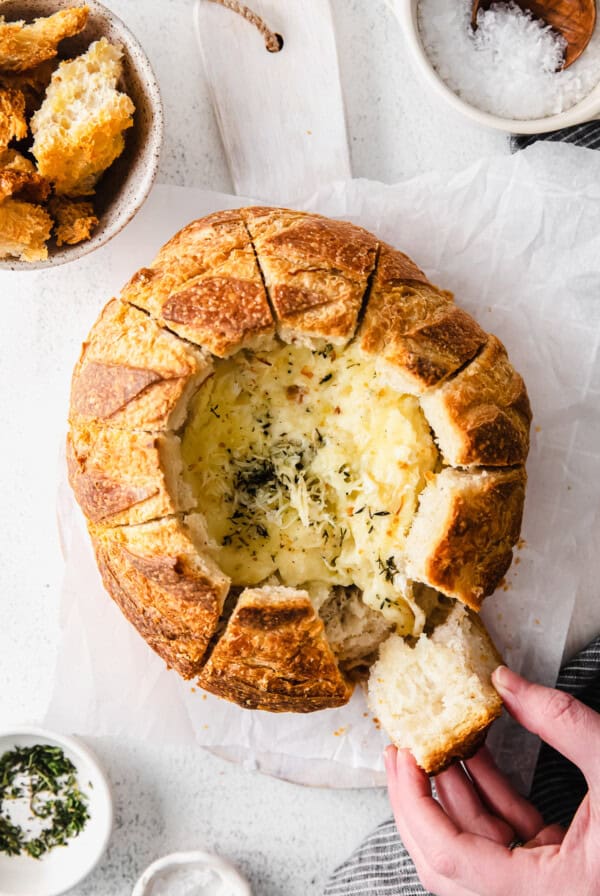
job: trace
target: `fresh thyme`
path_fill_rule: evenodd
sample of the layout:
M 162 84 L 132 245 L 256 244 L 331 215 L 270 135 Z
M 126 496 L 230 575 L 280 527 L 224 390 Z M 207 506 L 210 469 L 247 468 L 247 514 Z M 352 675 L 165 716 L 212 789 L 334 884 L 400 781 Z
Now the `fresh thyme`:
M 399 571 L 395 561 L 394 556 L 389 556 L 384 562 L 379 556 L 377 559 L 377 563 L 381 574 L 387 582 L 393 582 L 394 577 Z
M 42 744 L 37 744 L 31 747 L 16 747 L 0 756 L 0 851 L 12 856 L 25 853 L 34 858 L 38 858 L 54 847 L 64 845 L 83 830 L 89 818 L 85 795 L 79 789 L 75 766 L 65 755 L 61 748 Z M 8 803 L 19 800 L 27 800 L 31 819 L 48 820 L 49 824 L 43 827 L 35 837 L 12 821 Z

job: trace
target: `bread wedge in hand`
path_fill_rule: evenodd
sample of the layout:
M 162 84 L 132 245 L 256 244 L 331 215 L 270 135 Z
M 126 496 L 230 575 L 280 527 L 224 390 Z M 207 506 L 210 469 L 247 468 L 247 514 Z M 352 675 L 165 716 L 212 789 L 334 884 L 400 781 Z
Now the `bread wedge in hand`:
M 502 661 L 479 617 L 457 601 L 446 617 L 430 634 L 422 634 L 413 646 L 394 633 L 381 645 L 379 658 L 372 670 L 369 683 L 369 704 L 396 747 L 409 749 L 420 767 L 429 774 L 438 774 L 456 760 L 462 760 L 472 755 L 480 745 L 491 722 L 500 715 L 502 703 L 491 682 L 491 673 Z

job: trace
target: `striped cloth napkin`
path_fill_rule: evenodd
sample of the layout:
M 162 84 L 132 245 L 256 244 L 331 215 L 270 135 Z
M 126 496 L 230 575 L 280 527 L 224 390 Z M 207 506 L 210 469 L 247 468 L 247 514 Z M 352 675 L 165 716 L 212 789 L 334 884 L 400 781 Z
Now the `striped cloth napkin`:
M 345 862 L 334 871 L 324 890 L 324 896 L 423 896 L 427 893 L 420 883 L 413 863 L 396 830 L 394 819 L 390 818 L 377 827 Z M 545 743 L 541 749 L 530 797 L 548 823 L 569 824 L 587 790 L 585 779 L 578 769 Z M 573 694 L 600 713 L 600 635 L 593 642 L 562 669 L 556 686 Z M 567 142 L 593 149 L 600 149 L 600 121 L 583 124 L 541 135 L 512 137 L 511 146 L 514 152 L 525 148 L 538 140 Z
M 413 863 L 396 830 L 394 819 L 390 818 L 378 826 L 346 861 L 334 871 L 324 890 L 324 896 L 425 896 L 427 892 L 420 883 Z M 541 749 L 530 796 L 547 823 L 569 824 L 587 790 L 586 782 L 579 769 L 544 743 Z M 592 643 L 561 669 L 557 687 L 574 695 L 600 713 L 600 635 Z M 596 145 L 600 147 L 600 128 Z
M 555 131 L 540 135 L 522 136 L 516 136 L 512 138 L 511 145 L 514 151 L 525 148 L 539 140 L 547 140 L 557 142 L 566 142 L 593 149 L 600 149 L 600 120 L 586 123 Z

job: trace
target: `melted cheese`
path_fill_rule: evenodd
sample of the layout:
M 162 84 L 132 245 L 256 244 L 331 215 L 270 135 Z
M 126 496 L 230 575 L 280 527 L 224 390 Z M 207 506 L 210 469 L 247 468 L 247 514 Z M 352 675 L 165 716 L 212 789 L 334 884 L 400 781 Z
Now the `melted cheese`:
M 205 516 L 216 560 L 236 585 L 253 586 L 276 574 L 289 587 L 320 583 L 360 587 L 365 602 L 395 622 L 401 634 L 420 632 L 425 616 L 414 600 L 405 574 L 404 545 L 427 475 L 437 467 L 438 453 L 416 398 L 399 394 L 383 381 L 372 360 L 355 347 L 314 352 L 304 347 L 280 345 L 272 351 L 254 354 L 246 352 L 216 363 L 215 372 L 197 394 L 181 443 L 186 477 L 195 495 L 198 509 Z

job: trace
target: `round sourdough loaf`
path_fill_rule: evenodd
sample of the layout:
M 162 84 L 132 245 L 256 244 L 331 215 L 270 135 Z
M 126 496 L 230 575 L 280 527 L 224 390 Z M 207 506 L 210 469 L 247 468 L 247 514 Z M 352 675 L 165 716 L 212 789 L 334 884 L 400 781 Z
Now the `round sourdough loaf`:
M 84 345 L 72 381 L 68 466 L 71 485 L 86 516 L 104 585 L 129 620 L 163 660 L 186 678 L 197 677 L 202 687 L 246 707 L 297 713 L 337 706 L 349 700 L 354 681 L 368 672 L 383 642 L 371 702 L 398 744 L 412 746 L 424 769 L 438 769 L 477 742 L 501 705 L 488 680 L 498 657 L 475 613 L 509 568 L 513 547 L 520 536 L 531 413 L 524 382 L 511 366 L 503 346 L 454 303 L 452 295 L 434 286 L 408 257 L 353 224 L 284 209 L 246 208 L 221 212 L 191 223 L 161 249 L 151 267 L 137 271 L 118 298 L 108 302 Z M 402 711 L 414 720 L 417 693 L 420 706 L 430 695 L 429 727 L 412 740 L 414 725 L 402 730 Z M 403 711 L 403 678 L 424 676 L 423 667 L 439 668 L 422 694 L 414 689 Z M 449 686 L 441 670 L 452 668 L 453 712 L 439 712 Z

